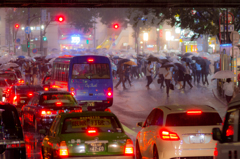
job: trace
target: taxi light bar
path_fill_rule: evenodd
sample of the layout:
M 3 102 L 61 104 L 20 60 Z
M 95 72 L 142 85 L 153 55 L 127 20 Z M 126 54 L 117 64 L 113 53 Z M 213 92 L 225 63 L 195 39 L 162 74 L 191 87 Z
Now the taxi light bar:
M 164 131 L 161 131 L 160 135 L 163 140 L 173 141 L 177 141 L 180 140 L 180 139 L 177 133 L 171 132 L 166 130 L 162 130 Z
M 88 62 L 93 62 L 95 60 L 93 59 L 88 59 Z
M 200 110 L 189 110 L 191 111 L 187 111 L 187 114 L 191 115 L 196 114 L 202 114 L 202 111 Z
M 59 156 L 68 156 L 69 155 L 66 143 L 65 141 L 61 141 L 60 143 Z

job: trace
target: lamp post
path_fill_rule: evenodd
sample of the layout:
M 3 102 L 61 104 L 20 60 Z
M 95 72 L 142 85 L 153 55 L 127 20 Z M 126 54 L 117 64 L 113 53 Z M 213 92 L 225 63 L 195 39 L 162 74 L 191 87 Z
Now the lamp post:
M 169 42 L 171 39 L 171 32 L 170 31 L 166 31 L 166 35 L 167 47 L 168 51 L 170 46 L 168 45 L 170 45 Z
M 160 34 L 159 36 L 159 30 L 161 29 L 158 28 L 156 29 L 157 33 L 157 51 L 159 54 L 159 38 Z
M 144 45 L 144 49 L 147 49 L 147 44 L 148 38 L 148 34 L 149 33 L 145 32 L 143 34 Z

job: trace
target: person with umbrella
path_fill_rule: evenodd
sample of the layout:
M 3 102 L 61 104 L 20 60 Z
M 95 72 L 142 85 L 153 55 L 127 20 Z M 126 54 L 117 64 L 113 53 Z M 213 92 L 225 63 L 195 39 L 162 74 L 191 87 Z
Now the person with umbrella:
M 200 63 L 199 65 L 198 60 L 195 65 L 196 67 L 197 83 L 199 84 L 200 80 L 201 72 L 202 69 Z
M 147 81 L 148 81 L 146 86 L 149 90 L 150 89 L 149 85 L 151 84 L 153 80 L 152 79 L 152 72 L 153 68 L 151 68 L 151 61 L 148 61 L 146 68 L 146 73 Z
M 165 80 L 166 88 L 167 97 L 169 97 L 169 93 L 170 85 L 172 78 L 172 72 L 171 72 L 169 67 L 166 67 L 166 72 L 165 70 L 164 76 Z
M 119 76 L 119 80 L 115 87 L 116 89 L 119 85 L 120 84 L 122 83 L 124 89 L 126 89 L 124 81 L 124 74 L 123 65 L 124 65 L 122 62 L 118 68 L 117 72 Z
M 186 64 L 186 70 L 184 78 L 184 81 L 183 88 L 185 88 L 186 81 L 188 83 L 191 88 L 193 88 L 193 87 L 190 81 L 191 79 L 191 75 L 190 74 L 191 72 L 188 61 Z
M 129 76 L 130 76 L 130 66 L 126 66 L 124 70 L 124 72 L 125 78 L 124 83 L 128 80 L 130 86 L 132 86 L 131 83 Z
M 226 82 L 223 84 L 223 88 L 227 102 L 228 104 L 230 102 L 233 96 L 234 90 L 234 84 L 235 83 L 231 82 L 231 78 L 227 78 Z

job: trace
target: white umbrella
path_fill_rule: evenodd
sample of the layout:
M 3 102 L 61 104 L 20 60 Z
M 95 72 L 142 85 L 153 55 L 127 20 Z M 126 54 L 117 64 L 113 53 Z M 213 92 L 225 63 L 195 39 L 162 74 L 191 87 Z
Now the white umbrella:
M 227 70 L 226 70 L 222 70 L 217 72 L 212 76 L 212 79 L 217 79 L 232 78 L 237 76 L 231 71 Z
M 7 69 L 11 67 L 18 67 L 20 66 L 15 63 L 10 63 L 2 65 L 0 69 Z

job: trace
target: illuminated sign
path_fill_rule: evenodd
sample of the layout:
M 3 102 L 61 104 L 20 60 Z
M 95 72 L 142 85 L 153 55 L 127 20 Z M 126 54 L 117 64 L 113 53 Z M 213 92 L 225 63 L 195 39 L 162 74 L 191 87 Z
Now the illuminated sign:
M 75 44 L 79 44 L 80 42 L 80 36 L 79 36 L 73 35 L 75 36 L 71 36 L 71 43 Z

